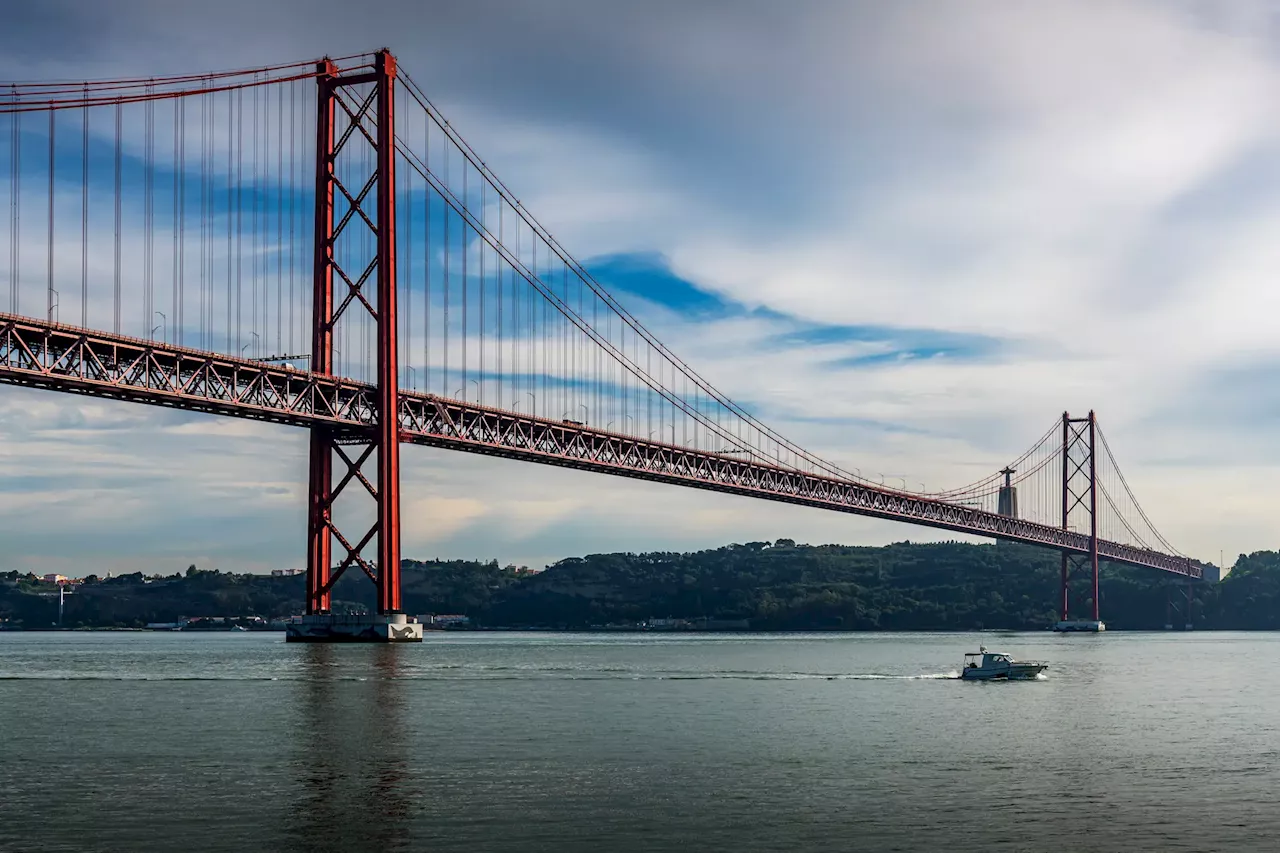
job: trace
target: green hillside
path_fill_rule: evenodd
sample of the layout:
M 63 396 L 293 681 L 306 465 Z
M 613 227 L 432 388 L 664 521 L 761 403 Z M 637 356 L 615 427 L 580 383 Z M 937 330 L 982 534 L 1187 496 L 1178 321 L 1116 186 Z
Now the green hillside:
M 480 626 L 579 628 L 630 625 L 653 619 L 744 624 L 755 630 L 901 630 L 1042 629 L 1054 622 L 1060 558 L 1052 551 L 1008 544 L 899 543 L 883 547 L 809 546 L 783 540 L 732 545 L 694 553 L 602 554 L 564 560 L 537 574 L 489 561 L 403 561 L 403 601 L 408 613 L 464 613 Z M 280 619 L 303 611 L 303 577 L 276 577 L 200 570 L 194 566 L 169 576 L 125 575 L 104 579 L 91 576 L 66 597 L 64 623 L 67 627 L 129 627 L 203 617 Z M 1280 629 L 1280 554 L 1269 551 L 1240 556 L 1232 573 L 1219 585 L 1196 585 L 1191 618 L 1196 629 Z M 1155 571 L 1103 566 L 1101 584 L 1102 615 L 1111 629 L 1161 629 L 1165 623 L 1167 577 Z M 46 628 L 57 618 L 56 589 L 32 576 L 11 572 L 0 575 L 0 626 Z M 374 607 L 373 587 L 361 573 L 352 569 L 334 589 L 334 610 L 360 611 Z

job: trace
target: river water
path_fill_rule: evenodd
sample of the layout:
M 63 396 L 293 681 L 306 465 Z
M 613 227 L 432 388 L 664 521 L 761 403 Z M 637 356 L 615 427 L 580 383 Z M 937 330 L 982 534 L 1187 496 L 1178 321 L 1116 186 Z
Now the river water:
M 514 633 L 432 633 L 421 646 L 286 645 L 281 634 L 0 633 L 0 850 L 536 851 L 843 850 L 889 851 L 1264 850 L 1280 845 L 1280 636 L 1269 634 L 943 634 L 661 635 Z M 980 644 L 1050 663 L 1047 678 L 1028 683 L 966 683 L 954 679 L 964 653 Z

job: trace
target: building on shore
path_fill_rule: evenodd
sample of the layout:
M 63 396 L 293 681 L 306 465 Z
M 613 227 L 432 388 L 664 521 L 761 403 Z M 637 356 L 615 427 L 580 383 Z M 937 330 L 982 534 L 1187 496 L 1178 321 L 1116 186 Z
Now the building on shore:
M 469 627 L 471 621 L 468 616 L 459 614 L 443 614 L 441 615 L 429 615 L 417 617 L 418 621 L 423 624 L 424 628 L 437 630 Z

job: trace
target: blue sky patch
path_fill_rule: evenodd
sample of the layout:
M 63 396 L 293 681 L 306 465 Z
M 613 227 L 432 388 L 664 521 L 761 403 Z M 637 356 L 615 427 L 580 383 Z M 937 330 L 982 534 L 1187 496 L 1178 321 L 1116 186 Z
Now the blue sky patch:
M 748 313 L 742 305 L 700 288 L 672 272 L 665 258 L 657 253 L 632 253 L 603 256 L 591 259 L 585 265 L 589 272 L 612 293 L 630 293 L 677 312 L 702 317 L 724 317 Z
M 880 366 L 904 361 L 940 357 L 969 360 L 987 357 L 1001 348 L 1002 340 L 985 336 L 940 330 L 864 325 L 823 324 L 798 318 L 766 307 L 751 308 L 712 292 L 674 274 L 663 256 L 657 253 L 635 253 L 604 256 L 590 261 L 586 267 L 604 286 L 625 300 L 624 294 L 633 294 L 678 313 L 702 319 L 718 319 L 749 316 L 776 322 L 791 329 L 770 335 L 760 342 L 760 346 L 772 349 L 789 349 L 857 342 L 883 345 L 883 351 L 833 360 L 826 366 L 836 369 Z

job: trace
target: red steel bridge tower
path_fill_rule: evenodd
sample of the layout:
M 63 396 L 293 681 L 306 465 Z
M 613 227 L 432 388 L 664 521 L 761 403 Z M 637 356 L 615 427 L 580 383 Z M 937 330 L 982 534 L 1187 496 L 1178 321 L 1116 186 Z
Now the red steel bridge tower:
M 369 639 L 421 640 L 421 628 L 401 614 L 400 567 L 400 451 L 396 284 L 395 135 L 394 114 L 395 58 L 385 49 L 375 53 L 373 69 L 343 74 L 328 58 L 318 63 L 315 233 L 311 370 L 322 377 L 334 376 L 334 333 L 348 312 L 367 312 L 376 326 L 376 363 L 373 426 L 354 429 L 323 425 L 311 426 L 307 524 L 307 615 L 300 628 L 289 633 L 292 640 Z M 378 619 L 348 619 L 330 614 L 332 587 L 351 565 L 358 565 L 377 586 Z M 351 492 L 367 494 L 376 504 L 375 519 L 361 534 L 344 533 L 333 516 L 336 501 Z M 376 537 L 376 559 L 372 564 L 361 553 Z M 362 469 L 371 458 L 376 462 L 376 476 L 371 482 Z M 332 564 L 334 541 L 346 552 L 336 567 Z M 334 457 L 341 463 L 341 479 L 334 485 Z M 362 239 L 351 240 L 353 230 L 363 230 Z M 358 251 L 361 244 L 372 245 L 372 253 Z
M 1098 494 L 1097 462 L 1095 448 L 1097 434 L 1095 413 L 1091 410 L 1086 418 L 1073 418 L 1065 411 L 1062 417 L 1062 529 L 1069 532 L 1073 521 L 1082 522 L 1080 533 L 1087 529 L 1088 547 L 1084 553 L 1063 550 L 1061 558 L 1061 577 L 1060 620 L 1055 629 L 1061 631 L 1098 631 L 1104 629 L 1099 610 Z M 1072 620 L 1069 615 L 1071 580 L 1084 576 L 1091 580 L 1091 592 L 1085 599 L 1091 603 L 1091 618 Z

